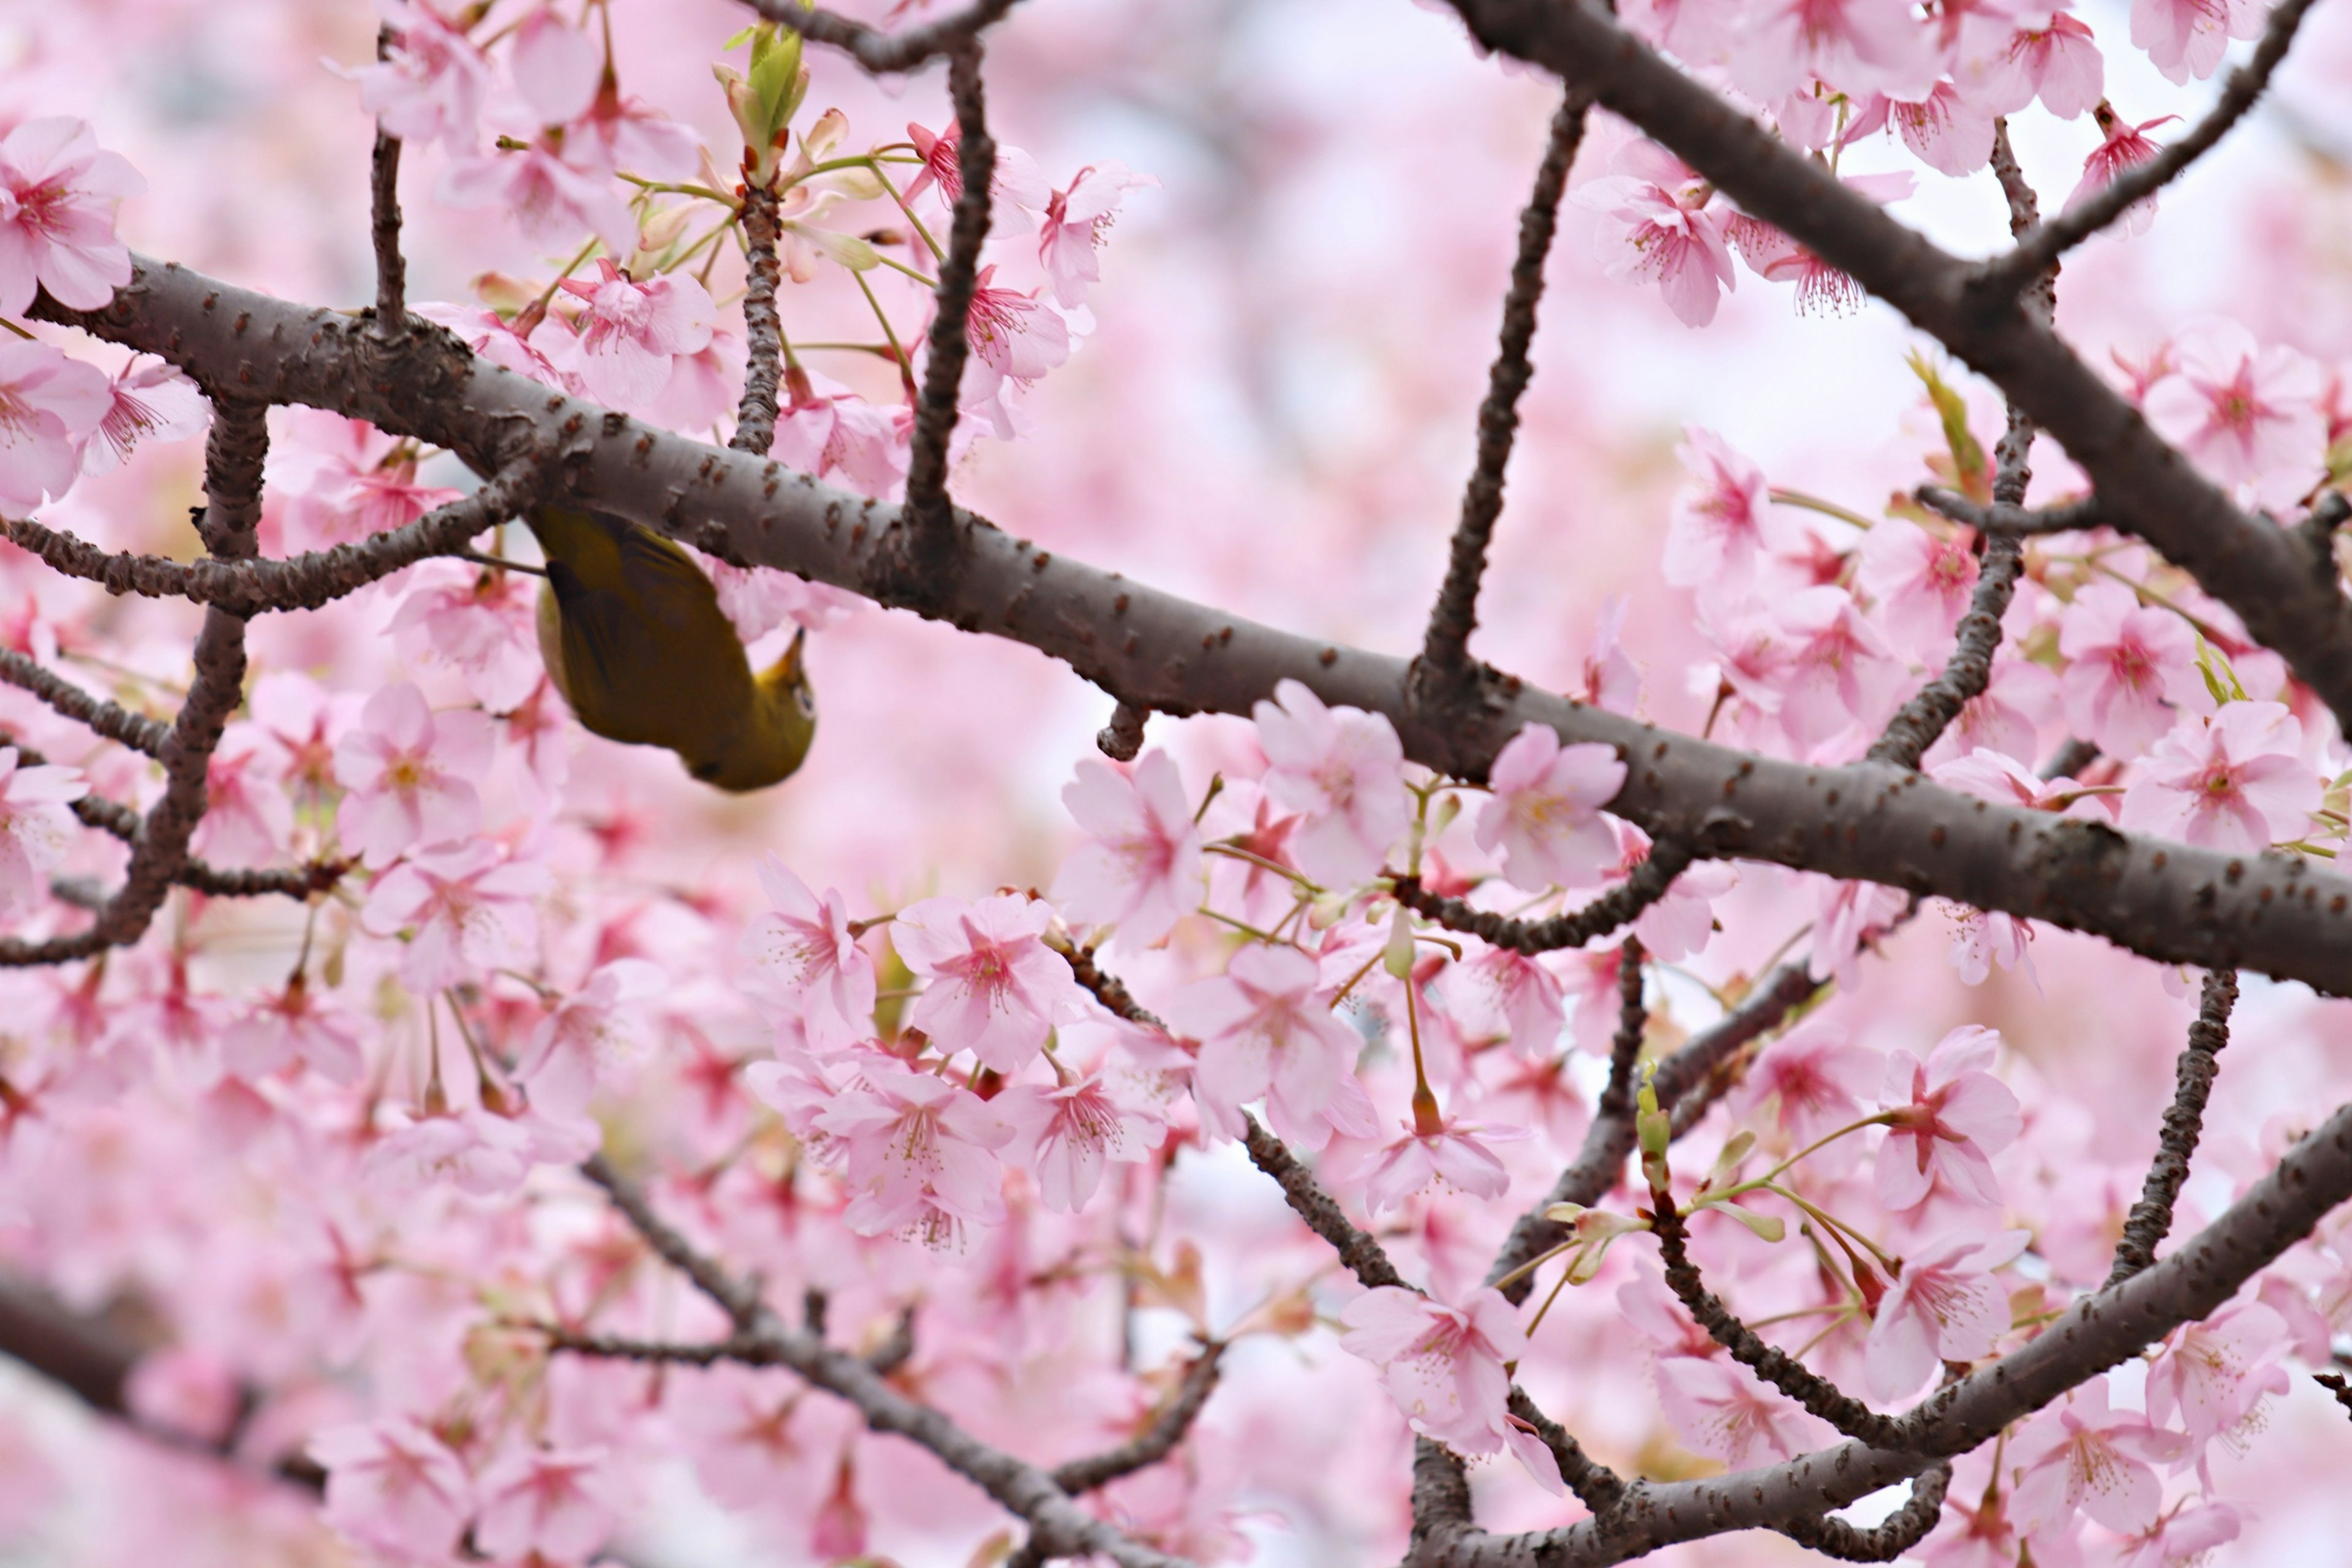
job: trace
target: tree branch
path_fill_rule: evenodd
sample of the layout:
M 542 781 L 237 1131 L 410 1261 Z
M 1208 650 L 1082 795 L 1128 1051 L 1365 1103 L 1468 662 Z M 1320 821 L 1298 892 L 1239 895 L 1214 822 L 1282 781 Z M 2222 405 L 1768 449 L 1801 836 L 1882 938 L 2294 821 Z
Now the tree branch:
M 748 282 L 742 304 L 748 354 L 744 386 L 730 446 L 734 450 L 764 458 L 772 446 L 779 411 L 778 392 L 782 346 L 781 318 L 775 304 L 781 272 L 778 249 L 781 236 L 778 195 L 772 186 L 750 186 L 743 196 L 741 216 L 748 254 Z
M 1533 374 L 1528 356 L 1565 179 L 1581 142 L 1588 100 L 1571 91 L 1557 110 L 1528 201 L 1520 216 L 1517 254 L 1505 300 L 1497 353 L 1490 369 L 1487 393 L 1479 411 L 1475 465 L 1463 499 L 1446 575 L 1430 616 L 1422 656 L 1425 674 L 1440 684 L 1458 681 L 1467 663 L 1466 643 L 1475 624 L 1476 601 L 1489 542 L 1503 503 L 1505 472 L 1518 426 L 1517 404 Z
M 402 142 L 385 133 L 379 124 L 373 144 L 371 171 L 371 233 L 375 264 L 377 287 L 373 329 L 380 336 L 395 337 L 407 331 L 404 300 L 405 268 L 401 247 L 402 216 L 397 190 Z M 381 62 L 388 58 L 392 38 L 390 27 L 379 29 L 376 58 Z
M 2266 27 L 2251 58 L 2231 71 L 2215 105 L 2193 129 L 2147 161 L 2126 170 L 2094 196 L 2026 234 L 2011 251 L 1984 263 L 1973 286 L 1989 296 L 2018 292 L 2075 246 L 2115 223 L 2136 203 L 2159 190 L 2215 145 L 2258 101 L 2278 65 L 2284 61 L 2301 23 L 2315 0 L 2281 0 L 2271 11 Z
M 966 9 L 925 25 L 889 34 L 823 9 L 804 8 L 794 0 L 745 0 L 761 16 L 814 41 L 845 50 L 870 74 L 905 73 L 940 56 L 949 54 L 1009 13 L 1016 0 L 978 0 Z
M 164 724 L 94 696 L 15 650 L 0 648 L 0 679 L 30 692 L 60 715 L 86 726 L 94 733 L 151 756 L 157 754 L 169 730 Z
M 1219 1381 L 1223 1342 L 1213 1342 L 1192 1362 L 1175 1392 L 1153 1416 L 1148 1426 L 1129 1441 L 1099 1454 L 1066 1462 L 1052 1471 L 1053 1479 L 1063 1490 L 1076 1496 L 1164 1460 L 1188 1435 Z
M 1661 838 L 1624 881 L 1580 909 L 1538 921 L 1517 921 L 1427 891 L 1413 876 L 1391 879 L 1397 900 L 1449 930 L 1475 935 L 1489 944 L 1531 956 L 1539 952 L 1584 946 L 1628 924 L 1669 890 L 1673 881 L 1696 857 L 1681 839 Z
M 1254 1117 L 1244 1114 L 1244 1146 L 1255 1165 L 1276 1182 L 1290 1207 L 1307 1226 L 1332 1247 L 1341 1261 L 1368 1289 L 1406 1284 L 1376 1238 L 1350 1223 L 1335 1199 L 1318 1186 L 1313 1175 L 1287 1147 Z
M 1892 1562 L 1925 1539 L 1937 1527 L 1953 1471 L 1949 1461 L 1939 1459 L 1911 1479 L 1911 1494 L 1901 1508 L 1874 1527 L 1864 1528 L 1830 1516 L 1785 1521 L 1776 1526 L 1777 1531 L 1810 1549 L 1845 1562 Z
M 2144 1182 L 2143 1192 L 2126 1219 L 2106 1284 L 2112 1287 L 2153 1265 L 2156 1248 L 2170 1230 L 2175 1203 L 2201 1135 L 2201 1120 L 2218 1068 L 2217 1053 L 2228 1044 L 2230 1017 L 2238 994 L 2236 974 L 2227 970 L 2208 973 L 2204 981 L 2198 1016 L 2189 1028 L 2187 1044 L 2176 1061 L 2176 1093 L 2164 1116 L 2158 1148 Z
M 2012 505 L 1980 504 L 1948 489 L 1931 485 L 1919 487 L 1913 495 L 1919 503 L 1945 517 L 1989 534 L 2023 537 L 2078 531 L 2111 523 L 2105 509 L 2095 496 L 2042 509 L 2027 509 Z

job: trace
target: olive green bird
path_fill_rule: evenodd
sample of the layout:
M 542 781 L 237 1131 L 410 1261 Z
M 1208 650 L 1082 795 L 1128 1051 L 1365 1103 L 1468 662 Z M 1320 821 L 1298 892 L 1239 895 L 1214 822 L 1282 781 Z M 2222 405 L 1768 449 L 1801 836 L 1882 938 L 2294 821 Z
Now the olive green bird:
M 803 662 L 803 637 L 767 671 L 756 675 L 708 576 L 679 545 L 634 522 L 595 511 L 541 504 L 525 518 L 547 558 L 548 582 L 538 605 L 537 635 L 550 678 L 586 730 L 619 742 L 661 746 L 677 752 L 694 777 L 721 789 L 744 793 L 777 784 L 800 768 L 813 739 L 816 710 Z

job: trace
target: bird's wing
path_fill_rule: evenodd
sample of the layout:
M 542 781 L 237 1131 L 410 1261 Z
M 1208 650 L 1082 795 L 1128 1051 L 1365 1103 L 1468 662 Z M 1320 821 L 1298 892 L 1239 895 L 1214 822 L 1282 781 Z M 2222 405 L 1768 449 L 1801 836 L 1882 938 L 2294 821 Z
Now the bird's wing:
M 619 551 L 621 576 L 640 601 L 650 608 L 668 629 L 677 630 L 696 619 L 705 605 L 717 614 L 716 591 L 704 572 L 674 542 L 632 523 L 622 533 Z

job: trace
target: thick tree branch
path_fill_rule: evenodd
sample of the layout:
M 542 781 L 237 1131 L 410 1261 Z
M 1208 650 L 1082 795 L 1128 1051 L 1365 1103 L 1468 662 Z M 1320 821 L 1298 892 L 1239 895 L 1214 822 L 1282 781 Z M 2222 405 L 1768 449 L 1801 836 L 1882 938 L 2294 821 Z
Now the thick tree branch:
M 1505 300 L 1497 353 L 1490 369 L 1488 389 L 1479 411 L 1476 457 L 1452 542 L 1448 570 L 1429 620 L 1422 654 L 1425 677 L 1442 685 L 1459 679 L 1467 664 L 1467 641 L 1475 625 L 1476 602 L 1492 531 L 1502 509 L 1505 474 L 1518 426 L 1517 404 L 1533 374 L 1528 356 L 1565 179 L 1581 142 L 1589 102 L 1571 91 L 1556 111 L 1530 196 L 1520 216 L 1517 254 Z
M 1149 1547 L 1081 1510 L 1046 1471 L 975 1439 L 940 1411 L 900 1394 L 864 1359 L 827 1346 L 816 1336 L 789 1328 L 762 1301 L 754 1285 L 730 1273 L 658 1216 L 643 1190 L 598 1154 L 581 1166 L 656 1253 L 682 1272 L 737 1324 L 732 1341 L 746 1352 L 735 1359 L 783 1366 L 852 1405 L 874 1431 L 904 1436 L 924 1447 L 1028 1523 L 1041 1552 L 1049 1556 L 1100 1555 L 1126 1568 L 1191 1568 L 1183 1560 Z
M 794 0 L 745 0 L 762 17 L 801 33 L 806 38 L 845 50 L 872 75 L 907 72 L 940 56 L 949 54 L 1010 12 L 1016 0 L 978 0 L 967 8 L 930 23 L 889 34 L 828 11 L 803 7 Z
M 2352 610 L 2331 583 L 2315 582 L 2300 546 L 2281 530 L 2248 517 L 2149 427 L 2138 412 L 2008 291 L 1980 288 L 1979 269 L 1935 247 L 1673 66 L 1585 0 L 1451 0 L 1481 44 L 1547 68 L 1674 151 L 1747 212 L 1775 226 L 1899 310 L 1993 383 L 2084 470 L 2105 506 L 2239 616 L 2255 639 L 2281 654 L 2352 732 Z
M 1324 699 L 1390 716 L 1412 760 L 1458 777 L 1480 779 L 1499 745 L 1529 721 L 1549 726 L 1565 741 L 1612 743 L 1629 762 L 1628 782 L 1610 806 L 1658 838 L 1685 837 L 1707 855 L 1760 859 L 1850 879 L 1873 880 L 2098 935 L 2160 962 L 2257 970 L 2336 994 L 2352 986 L 2352 883 L 2284 855 L 2238 857 L 2122 835 L 2097 825 L 1969 800 L 1883 765 L 1814 768 L 1741 753 L 1528 689 L 1506 677 L 1487 682 L 1479 711 L 1429 722 L 1410 703 L 1405 660 L 1275 631 L 1044 551 L 959 511 L 961 553 L 956 581 L 933 613 L 961 628 L 1017 639 L 1051 655 L 1124 700 L 1168 711 L 1245 713 L 1285 676 L 1301 679 Z M 899 510 L 593 407 L 467 356 L 446 335 L 415 328 L 397 346 L 372 343 L 346 317 L 287 305 L 168 266 L 142 261 L 109 310 L 85 317 L 43 306 L 43 314 L 210 373 L 248 376 L 250 395 L 327 407 L 455 449 L 491 469 L 520 448 L 561 464 L 576 491 L 604 508 L 736 562 L 772 565 L 896 605 L 887 544 L 900 522 Z M 2312 582 L 2305 549 L 2265 523 L 2301 584 Z M 2080 409 L 2060 409 L 2057 421 L 2020 399 L 2045 430 L 2081 423 Z M 2176 495 L 2166 522 L 2215 515 Z M 1731 138 L 1742 147 L 1755 129 L 1740 121 Z M 2094 380 L 2086 399 L 2115 402 Z M 1866 202 L 1868 224 L 1893 226 Z
M 2158 191 L 2217 143 L 2257 102 L 2279 64 L 2285 58 L 2298 28 L 2315 0 L 2281 0 L 2271 11 L 2266 28 L 2252 58 L 2231 72 L 2214 107 L 2188 133 L 2164 148 L 2156 157 L 2126 170 L 2094 196 L 2030 232 L 2010 251 L 1984 264 L 1976 286 L 1989 294 L 2017 292 L 2057 261 L 2066 251 L 2117 221 L 2135 203 Z
M 2230 1018 L 2238 992 L 2236 974 L 2227 970 L 2209 973 L 2203 983 L 2199 1015 L 2189 1029 L 2187 1044 L 2176 1062 L 2176 1092 L 2164 1115 L 2158 1147 L 2144 1182 L 2143 1193 L 2126 1218 L 2107 1284 L 2111 1287 L 2150 1267 L 2172 1223 L 2174 1205 L 2201 1135 L 2202 1117 L 2218 1068 L 2217 1053 L 2228 1044 Z

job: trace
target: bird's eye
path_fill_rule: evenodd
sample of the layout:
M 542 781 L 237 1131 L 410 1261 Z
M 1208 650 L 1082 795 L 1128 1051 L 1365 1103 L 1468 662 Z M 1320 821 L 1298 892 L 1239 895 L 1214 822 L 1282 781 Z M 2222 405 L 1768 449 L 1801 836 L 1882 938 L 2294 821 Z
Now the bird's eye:
M 715 780 L 720 770 L 720 764 L 715 761 L 693 765 L 690 770 L 691 775 L 703 782 L 710 782 Z
M 813 720 L 815 716 L 815 705 L 813 691 L 805 686 L 798 686 L 793 689 L 793 697 L 803 715 Z

